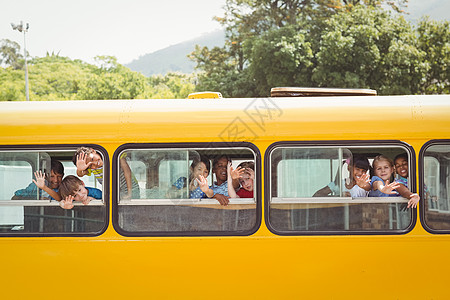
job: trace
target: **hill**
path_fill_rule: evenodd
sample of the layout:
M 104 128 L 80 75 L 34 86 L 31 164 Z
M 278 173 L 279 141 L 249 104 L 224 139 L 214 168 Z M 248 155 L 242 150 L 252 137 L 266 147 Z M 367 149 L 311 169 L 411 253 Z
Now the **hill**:
M 165 74 L 171 71 L 176 71 L 184 73 L 192 73 L 196 64 L 187 58 L 187 55 L 193 51 L 196 45 L 206 46 L 210 48 L 216 46 L 224 46 L 225 34 L 223 30 L 216 30 L 218 31 L 211 32 L 194 39 L 170 46 L 152 53 L 146 54 L 134 60 L 131 63 L 124 65 L 134 71 L 140 72 L 146 76 L 149 76 L 157 74 Z

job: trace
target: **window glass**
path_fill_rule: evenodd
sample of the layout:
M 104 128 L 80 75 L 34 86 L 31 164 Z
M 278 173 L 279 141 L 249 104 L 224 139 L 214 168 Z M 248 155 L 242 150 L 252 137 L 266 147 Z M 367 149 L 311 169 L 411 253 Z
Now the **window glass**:
M 33 166 L 40 165 L 48 165 L 49 161 L 48 156 L 37 153 L 0 153 L 0 200 L 3 205 L 0 208 L 0 225 L 3 230 L 12 230 L 14 231 L 23 230 L 24 222 L 24 207 L 12 205 L 12 199 L 19 199 L 38 200 L 39 196 L 38 189 L 33 188 L 32 181 L 32 174 Z
M 78 170 L 72 161 L 62 160 L 60 160 L 63 165 L 64 169 L 64 176 L 71 175 L 77 176 L 76 170 Z M 102 186 L 94 176 L 85 176 L 81 178 L 83 179 L 82 180 L 87 187 L 93 187 L 98 189 L 102 189 Z
M 450 230 L 450 178 L 449 174 L 450 170 L 450 145 L 432 145 L 426 148 L 423 155 L 423 181 L 422 194 L 424 198 L 425 214 L 425 222 L 427 227 L 434 230 Z
M 391 160 L 390 166 L 390 183 L 394 180 L 401 182 L 396 177 L 394 159 L 399 154 L 405 155 L 408 162 L 407 150 L 399 146 L 395 147 L 338 147 L 277 146 L 269 150 L 270 168 L 269 172 L 270 176 L 268 219 L 269 228 L 280 234 L 341 232 L 404 231 L 410 226 L 412 219 L 411 209 L 406 209 L 407 200 L 393 190 L 392 196 L 383 193 L 378 195 L 371 185 L 371 178 L 375 181 L 375 174 L 370 172 L 375 157 L 382 155 Z M 357 185 L 356 180 L 365 176 L 366 180 Z M 403 185 L 408 186 L 408 178 L 403 178 Z
M 247 185 L 247 189 L 252 190 L 251 194 L 242 192 L 245 184 L 238 179 L 236 187 L 233 191 L 242 197 L 228 195 L 227 160 L 231 160 L 233 169 L 237 168 L 242 162 L 252 162 L 253 176 L 259 171 L 254 169 L 256 155 L 252 149 L 238 147 L 210 149 L 202 148 L 189 149 L 185 148 L 174 148 L 127 149 L 125 145 L 115 156 L 115 162 L 119 168 L 116 175 L 118 194 L 116 221 L 122 234 L 129 235 L 160 234 L 186 234 L 190 235 L 209 234 L 250 234 L 255 228 L 257 222 L 256 201 L 257 179 L 253 178 L 253 185 Z M 218 194 L 230 197 L 228 205 L 221 205 L 214 194 Z M 205 188 L 211 192 L 203 192 L 199 186 L 200 174 L 205 180 Z M 128 192 L 127 176 L 132 185 L 131 192 Z M 212 189 L 213 182 L 221 184 L 217 189 Z M 125 172 L 129 168 L 130 173 Z
M 35 149 L 10 151 L 6 149 L 0 149 L 0 235 L 18 234 L 75 233 L 96 233 L 101 231 L 105 225 L 106 215 L 106 207 L 101 195 L 99 200 L 94 200 L 86 205 L 75 202 L 74 207 L 66 210 L 60 207 L 60 184 L 69 175 L 76 175 L 76 168 L 72 160 L 76 148 L 60 150 L 39 150 Z M 97 187 L 102 192 L 102 186 L 95 184 L 88 176 L 81 178 L 86 187 Z M 36 177 L 35 172 L 42 172 L 45 176 L 43 180 L 44 188 L 39 188 L 33 180 L 39 182 Z
M 342 192 L 341 179 L 343 171 L 347 168 L 343 168 L 339 161 L 344 161 L 350 158 L 351 152 L 345 149 L 324 149 L 306 148 L 304 149 L 284 149 L 279 152 L 275 152 L 273 156 L 280 155 L 280 161 L 277 167 L 278 180 L 277 184 L 278 188 L 278 197 L 310 197 L 323 186 L 324 182 L 332 182 L 337 181 L 336 188 L 333 192 L 333 195 L 341 196 Z

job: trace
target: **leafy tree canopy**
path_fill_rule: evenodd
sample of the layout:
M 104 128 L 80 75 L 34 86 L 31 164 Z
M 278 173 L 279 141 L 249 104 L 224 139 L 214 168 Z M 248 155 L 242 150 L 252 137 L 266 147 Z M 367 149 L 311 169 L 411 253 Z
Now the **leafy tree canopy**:
M 116 58 L 112 56 L 99 56 L 95 58 L 95 65 L 86 63 L 80 60 L 72 60 L 54 53 L 48 54 L 44 57 L 31 59 L 28 65 L 30 92 L 30 99 L 35 101 L 48 100 L 121 99 L 175 98 L 186 98 L 188 94 L 194 91 L 194 75 L 169 74 L 161 79 L 157 76 L 148 78 L 140 73 L 134 72 L 118 63 Z M 25 100 L 24 70 L 14 67 L 14 60 L 5 60 L 5 68 L 0 68 L 0 100 L 8 101 L 19 100 Z M 16 44 L 6 43 L 14 46 L 17 51 L 21 49 Z M 9 57 L 5 55 L 1 57 Z
M 14 69 L 19 69 L 23 68 L 23 56 L 20 52 L 20 45 L 16 42 L 6 39 L 4 39 L 0 41 L 0 65 L 3 65 L 10 66 Z
M 197 63 L 197 68 L 200 72 L 197 90 L 214 90 L 222 92 L 226 97 L 268 96 L 272 87 L 279 86 L 305 86 L 359 88 L 370 88 L 378 90 L 379 94 L 409 94 L 443 92 L 449 87 L 447 67 L 449 63 L 448 50 L 448 23 L 435 22 L 433 26 L 429 20 L 424 20 L 416 30 L 402 16 L 403 9 L 407 4 L 407 0 L 390 1 L 374 0 L 315 1 L 287 0 L 227 0 L 225 17 L 216 19 L 225 26 L 227 39 L 224 48 L 216 47 L 212 49 L 197 47 L 190 57 Z
M 449 67 L 450 63 L 450 24 L 448 21 L 442 22 L 433 21 L 428 18 L 425 18 L 420 21 L 417 29 L 419 48 L 421 50 L 425 53 L 425 61 L 429 66 L 429 71 L 425 74 L 425 79 L 421 87 L 421 91 L 424 93 L 450 94 L 450 71 Z

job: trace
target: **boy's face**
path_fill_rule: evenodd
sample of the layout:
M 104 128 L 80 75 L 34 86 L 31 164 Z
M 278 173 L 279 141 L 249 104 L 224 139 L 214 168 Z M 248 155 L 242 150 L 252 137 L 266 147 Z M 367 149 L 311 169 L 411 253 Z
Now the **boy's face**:
M 84 183 L 82 184 L 80 184 L 73 195 L 74 197 L 74 201 L 78 201 L 82 202 L 87 200 L 88 194 L 88 190 L 85 188 Z
M 354 179 L 359 178 L 367 172 L 368 171 L 361 168 L 359 168 L 355 166 L 353 168 L 353 177 Z
M 103 166 L 103 162 L 101 156 L 94 150 L 89 154 L 88 154 L 86 158 L 86 162 L 87 164 L 91 162 L 93 163 L 88 167 L 91 169 L 95 169 L 99 168 Z
M 56 173 L 52 170 L 51 169 L 49 184 L 49 188 L 54 189 L 58 189 L 61 183 L 63 176 L 62 174 Z
M 249 191 L 253 191 L 253 179 L 252 179 L 250 174 L 246 173 L 244 173 L 241 178 L 239 178 L 240 185 L 246 190 Z
M 217 163 L 214 167 L 214 169 L 213 170 L 216 176 L 216 179 L 219 181 L 225 182 L 227 179 L 227 166 L 228 162 L 227 158 L 223 157 L 217 162 Z
M 409 177 L 408 176 L 408 164 L 407 160 L 401 157 L 394 162 L 396 173 L 405 178 Z

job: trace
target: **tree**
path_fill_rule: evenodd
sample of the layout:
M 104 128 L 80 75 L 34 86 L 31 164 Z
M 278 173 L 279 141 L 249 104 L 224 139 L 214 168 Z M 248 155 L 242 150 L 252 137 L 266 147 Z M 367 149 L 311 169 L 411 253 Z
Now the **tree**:
M 252 77 L 257 68 L 249 69 L 252 51 L 260 52 L 257 48 L 253 49 L 253 41 L 257 45 L 260 37 L 270 31 L 275 31 L 286 26 L 293 26 L 301 20 L 315 20 L 319 21 L 326 16 L 335 12 L 337 8 L 329 4 L 340 1 L 317 0 L 315 1 L 307 0 L 227 0 L 225 10 L 225 17 L 216 19 L 225 27 L 226 35 L 226 41 L 225 46 L 221 48 L 217 47 L 211 50 L 207 48 L 197 48 L 191 55 L 191 59 L 197 62 L 197 69 L 205 72 L 200 75 L 197 90 L 203 90 L 207 89 L 220 91 L 226 97 L 248 97 L 267 94 L 264 87 L 256 87 L 256 82 Z
M 357 6 L 350 11 L 334 15 L 326 23 L 326 27 L 320 39 L 320 49 L 316 54 L 317 63 L 312 76 L 313 82 L 320 86 L 329 87 L 370 88 L 375 89 L 381 94 L 411 94 L 418 93 L 420 84 L 427 71 L 427 65 L 424 61 L 425 53 L 419 49 L 415 34 L 411 26 L 401 16 L 392 16 L 386 11 L 379 8 Z
M 155 75 L 147 79 L 147 84 L 152 87 L 148 91 L 146 98 L 159 99 L 180 99 L 187 98 L 190 93 L 194 92 L 195 88 L 195 75 L 189 75 L 176 72 L 172 73 L 169 73 L 164 76 L 160 75 Z
M 0 45 L 0 65 L 5 64 L 3 65 L 10 66 L 14 69 L 22 69 L 24 64 L 23 60 L 23 56 L 20 53 L 20 45 L 16 42 L 12 41 L 8 39 L 2 39 Z
M 248 68 L 250 76 L 254 79 L 257 94 L 261 96 L 267 96 L 272 87 L 281 86 L 289 86 L 310 85 L 310 75 L 312 64 L 313 52 L 311 47 L 311 43 L 307 40 L 307 32 L 300 29 L 298 25 L 289 25 L 282 28 L 270 30 L 259 38 L 255 39 L 247 44 L 248 49 L 245 51 L 249 56 L 249 64 Z
M 205 71 L 198 73 L 198 82 L 196 86 L 196 91 L 204 91 L 206 90 L 219 91 L 226 97 L 248 97 L 254 95 L 254 86 L 249 80 L 248 71 L 243 67 L 243 63 L 239 60 L 239 56 L 233 55 L 233 51 L 232 49 L 216 47 L 210 50 L 206 47 L 201 48 L 197 46 L 195 50 L 191 55 L 191 58 L 197 61 L 197 68 Z
M 54 53 L 51 54 L 47 53 L 46 57 L 38 58 L 33 58 L 29 63 L 29 71 L 30 91 L 33 96 L 32 99 L 37 101 L 48 100 L 72 100 L 76 99 L 82 85 L 87 79 L 90 72 L 89 65 L 79 60 L 74 61 L 69 58 L 60 56 Z
M 379 94 L 414 94 L 423 92 L 427 84 L 442 86 L 448 86 L 448 51 L 446 31 L 441 28 L 436 48 L 431 50 L 424 38 L 432 36 L 430 29 L 423 28 L 423 42 L 419 42 L 414 28 L 400 15 L 408 0 L 387 1 L 381 0 L 288 1 L 266 0 L 227 0 L 225 18 L 217 18 L 225 27 L 227 34 L 227 40 L 224 47 L 211 49 L 198 47 L 191 56 L 200 71 L 198 88 L 220 91 L 226 96 L 267 96 L 271 87 L 288 85 L 356 88 L 370 88 L 378 90 Z M 438 61 L 433 53 L 445 58 Z M 432 75 L 427 73 L 430 69 L 434 70 Z
M 374 7 L 380 8 L 384 4 L 391 7 L 393 10 L 399 13 L 404 13 L 404 8 L 408 7 L 407 6 L 408 0 L 398 0 L 394 1 L 388 0 L 387 1 L 383 0 L 343 0 L 342 2 L 348 7 L 353 7 L 359 5 L 365 5 L 369 7 Z
M 419 47 L 425 54 L 425 59 L 428 63 L 430 68 L 421 87 L 421 92 L 428 94 L 442 93 L 446 94 L 450 94 L 450 71 L 449 67 L 450 63 L 450 24 L 448 21 L 440 22 L 425 18 L 420 21 L 417 30 L 419 43 Z
M 134 72 L 118 63 L 116 58 L 112 56 L 97 56 L 95 59 L 98 67 L 92 65 L 88 66 L 91 72 L 87 77 L 87 80 L 81 82 L 77 96 L 77 99 L 96 99 L 100 100 L 109 99 L 136 99 L 139 95 L 144 94 L 146 86 L 145 81 L 145 76 L 139 73 Z
M 21 70 L 15 70 L 11 68 L 4 69 L 0 67 L 0 101 L 6 101 L 21 100 L 25 101 L 25 93 L 24 76 L 24 72 Z
M 89 64 L 78 60 L 72 60 L 54 53 L 48 54 L 44 57 L 34 58 L 29 62 L 29 75 L 32 97 L 32 101 L 51 100 L 114 99 L 138 99 L 161 98 L 186 98 L 188 94 L 194 91 L 194 76 L 174 73 L 158 77 L 148 78 L 119 64 L 116 58 L 111 56 L 96 56 L 96 65 Z M 25 100 L 24 85 L 24 71 L 10 68 L 0 68 L 0 100 L 12 101 L 17 100 Z

